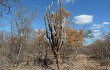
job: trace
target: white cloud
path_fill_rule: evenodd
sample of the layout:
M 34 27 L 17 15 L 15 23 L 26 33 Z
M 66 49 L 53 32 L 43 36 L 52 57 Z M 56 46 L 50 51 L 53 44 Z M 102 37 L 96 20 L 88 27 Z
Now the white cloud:
M 94 37 L 99 38 L 100 38 L 101 33 L 93 33 Z
M 38 29 L 35 29 L 36 32 L 38 32 Z
M 78 24 L 87 24 L 93 22 L 93 15 L 77 15 L 79 16 L 75 16 L 74 19 L 75 23 Z
M 110 22 L 104 22 L 100 24 L 93 24 L 91 28 L 89 29 L 93 29 L 100 28 L 107 29 L 105 25 L 109 25 L 110 23 Z
M 99 30 L 91 30 L 95 33 L 99 33 L 101 31 Z
M 110 24 L 110 22 L 104 22 L 101 24 L 106 25 Z
M 93 24 L 92 26 L 93 30 L 95 28 L 101 28 L 103 26 L 100 24 Z
M 65 0 L 66 2 L 70 2 L 72 0 Z
M 68 3 L 72 2 L 73 4 L 74 0 L 63 0 L 63 2 Z M 59 1 L 60 0 L 58 0 L 58 1 Z
M 36 32 L 42 31 L 40 32 L 46 31 L 42 29 L 35 29 L 35 33 Z
M 101 31 L 99 30 L 91 30 L 93 31 L 92 35 L 93 34 L 95 39 L 96 39 L 100 38 L 101 34 Z

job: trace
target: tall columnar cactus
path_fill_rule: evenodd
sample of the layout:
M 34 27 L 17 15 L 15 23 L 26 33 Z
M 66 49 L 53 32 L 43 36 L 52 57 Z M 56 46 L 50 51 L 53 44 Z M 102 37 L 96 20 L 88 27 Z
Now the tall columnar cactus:
M 56 9 L 56 13 L 52 12 L 51 7 L 52 9 L 52 5 L 48 5 L 50 6 L 46 9 L 44 19 L 46 27 L 46 35 L 49 40 L 49 42 L 51 46 L 51 48 L 54 54 L 56 61 L 56 65 L 57 63 L 58 70 L 60 70 L 60 52 L 62 48 L 64 43 L 65 43 L 66 39 L 66 29 L 68 26 L 69 21 L 70 13 L 63 8 L 62 5 L 61 0 L 59 0 L 59 4 L 60 4 L 59 8 Z

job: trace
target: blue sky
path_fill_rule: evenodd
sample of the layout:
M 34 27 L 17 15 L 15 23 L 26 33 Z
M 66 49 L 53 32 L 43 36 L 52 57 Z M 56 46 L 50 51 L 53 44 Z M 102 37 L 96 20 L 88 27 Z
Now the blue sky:
M 63 5 L 67 10 L 71 12 L 71 21 L 73 21 L 75 25 L 75 27 L 79 29 L 83 27 L 86 29 L 92 29 L 94 33 L 95 36 L 99 36 L 101 31 L 105 32 L 109 32 L 110 28 L 109 29 L 110 25 L 110 0 L 61 0 L 63 1 Z M 33 24 L 34 22 L 33 28 L 37 29 L 41 28 L 39 29 L 44 29 L 45 27 L 43 19 L 44 15 L 45 8 L 49 6 L 53 1 L 54 5 L 53 9 L 55 9 L 55 8 L 57 4 L 57 0 L 32 0 L 34 1 L 30 0 L 23 0 L 24 5 L 27 7 L 32 8 L 36 7 L 39 11 L 39 18 L 34 21 Z
M 85 29 L 89 29 L 93 30 L 93 33 L 96 39 L 97 38 L 101 35 L 101 32 L 106 32 L 106 33 L 110 32 L 110 0 L 61 0 L 63 1 L 63 5 L 67 10 L 71 12 L 71 21 L 74 22 L 74 26 L 72 26 L 78 29 L 84 28 Z M 32 23 L 33 25 L 32 24 L 33 29 L 45 29 L 44 21 L 43 20 L 45 8 L 49 6 L 52 2 L 54 3 L 53 10 L 55 10 L 57 4 L 57 0 L 22 0 L 23 5 L 28 8 L 31 9 L 37 8 L 38 9 L 39 17 L 35 19 Z
M 84 16 L 86 20 L 87 19 L 90 17 L 92 19 L 90 23 L 89 24 L 89 20 L 88 19 L 88 23 L 84 23 L 84 20 L 82 24 L 80 23 L 75 23 L 79 25 L 77 26 L 82 26 L 86 24 L 86 25 L 90 26 L 94 26 L 95 23 L 97 27 L 98 25 L 99 27 L 100 29 L 102 25 L 100 24 L 104 24 L 102 23 L 106 22 L 109 24 L 105 24 L 105 26 L 107 29 L 108 27 L 107 31 L 108 29 L 109 31 L 108 25 L 109 27 L 110 17 L 110 12 L 109 14 L 110 10 L 110 0 L 74 0 L 76 1 L 72 0 L 63 0 L 63 5 L 67 10 L 71 12 L 72 16 L 71 15 L 71 20 L 75 22 L 75 17 L 78 17 L 79 15 L 79 20 L 82 14 L 82 19 Z M 54 2 L 54 6 L 53 8 L 54 10 L 57 4 L 57 0 L 32 0 L 34 1 L 30 0 L 22 0 L 23 4 L 27 7 L 29 7 L 29 9 L 33 8 L 37 8 L 38 9 L 39 17 L 40 18 L 35 18 L 37 19 L 33 22 L 34 24 L 34 28 L 44 28 L 45 26 L 44 27 L 44 22 L 43 20 L 45 8 L 49 6 L 52 2 Z M 97 30 L 98 28 L 98 27 L 96 28 Z

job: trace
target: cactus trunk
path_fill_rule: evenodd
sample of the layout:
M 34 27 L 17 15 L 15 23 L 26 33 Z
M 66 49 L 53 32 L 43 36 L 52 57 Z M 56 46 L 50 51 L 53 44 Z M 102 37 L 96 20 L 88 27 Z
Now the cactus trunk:
M 59 10 L 57 7 L 55 15 L 51 10 L 51 5 L 49 5 L 49 6 L 45 13 L 44 20 L 46 28 L 46 32 L 47 38 L 49 41 L 50 46 L 51 44 L 51 48 L 53 52 L 55 57 L 58 70 L 60 70 L 60 50 L 62 49 L 64 42 L 65 44 L 66 38 L 66 28 L 68 27 L 69 17 L 69 15 L 70 17 L 69 12 L 67 12 L 63 7 L 62 9 L 62 5 L 61 0 L 59 2 L 60 6 Z

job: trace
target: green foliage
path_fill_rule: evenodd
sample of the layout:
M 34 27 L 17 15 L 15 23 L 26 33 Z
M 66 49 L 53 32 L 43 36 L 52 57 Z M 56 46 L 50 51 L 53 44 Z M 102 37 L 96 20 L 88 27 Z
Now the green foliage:
M 85 30 L 84 33 L 84 35 L 85 33 L 84 38 L 93 38 L 94 37 L 92 33 L 93 33 L 92 30 Z

